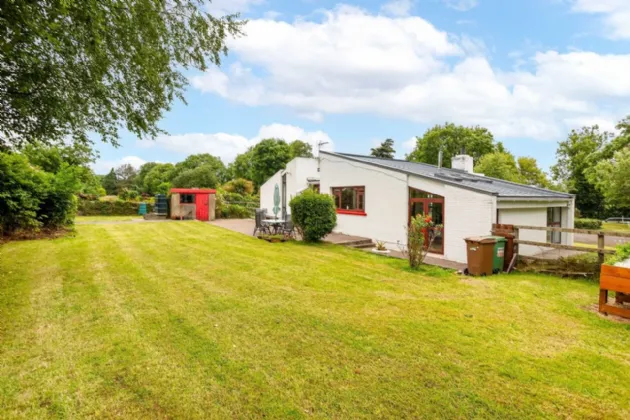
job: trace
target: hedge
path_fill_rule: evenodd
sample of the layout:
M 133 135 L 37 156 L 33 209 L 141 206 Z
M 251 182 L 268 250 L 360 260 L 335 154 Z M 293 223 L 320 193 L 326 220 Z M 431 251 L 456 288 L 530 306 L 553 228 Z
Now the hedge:
M 243 205 L 231 204 L 223 204 L 219 210 L 217 214 L 217 218 L 235 219 L 239 219 L 252 218 L 254 213 L 255 207 L 249 208 Z
M 140 202 L 122 201 L 98 201 L 80 200 L 78 204 L 78 215 L 85 216 L 120 216 L 137 215 L 138 213 Z M 147 213 L 151 213 L 153 210 L 153 206 L 151 203 L 147 203 Z
M 574 225 L 576 229 L 601 229 L 602 227 L 603 222 L 600 220 L 596 219 L 578 218 L 579 219 L 575 219 Z
M 291 213 L 291 217 L 294 224 L 301 237 L 308 242 L 317 242 L 333 230 L 337 222 L 335 205 L 333 199 L 328 195 L 320 194 L 310 189 L 308 189 L 291 199 L 290 203 Z

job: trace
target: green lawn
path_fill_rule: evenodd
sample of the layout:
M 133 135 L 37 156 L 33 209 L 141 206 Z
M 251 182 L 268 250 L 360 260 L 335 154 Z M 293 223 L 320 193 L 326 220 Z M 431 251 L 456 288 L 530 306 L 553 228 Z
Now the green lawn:
M 405 269 L 405 262 L 330 245 L 272 244 L 198 222 L 78 225 L 76 236 L 61 239 L 9 243 L 0 247 L 0 411 L 2 418 L 87 417 L 159 418 L 213 418 L 282 417 L 355 418 L 587 417 L 628 418 L 630 414 L 630 325 L 615 323 L 583 309 L 597 302 L 598 288 L 590 282 L 520 274 L 469 280 L 434 268 L 418 274 Z
M 617 231 L 619 232 L 630 231 L 630 226 L 629 224 L 619 223 L 604 223 L 603 226 L 603 230 L 608 231 Z
M 106 221 L 129 221 L 138 220 L 142 219 L 142 216 L 135 215 L 133 216 L 77 216 L 75 220 L 76 223 L 103 222 Z

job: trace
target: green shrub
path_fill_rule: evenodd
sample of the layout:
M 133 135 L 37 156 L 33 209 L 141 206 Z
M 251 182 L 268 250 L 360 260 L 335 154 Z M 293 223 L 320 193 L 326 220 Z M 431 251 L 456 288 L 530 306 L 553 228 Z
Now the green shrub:
M 298 231 L 304 240 L 308 242 L 314 242 L 318 241 L 331 232 L 334 228 L 336 224 L 336 212 L 333 199 L 328 195 L 320 194 L 314 191 L 308 189 L 303 192 L 292 199 L 290 203 L 292 220 Z
M 223 204 L 217 214 L 217 218 L 239 219 L 248 218 L 252 217 L 253 209 L 250 210 L 248 207 L 240 205 L 234 204 Z
M 590 219 L 582 218 L 580 219 L 575 219 L 575 221 L 574 225 L 576 229 L 591 229 L 595 230 L 603 228 L 602 227 L 603 222 L 601 220 L 595 219 Z
M 137 215 L 140 203 L 127 201 L 94 201 L 80 200 L 78 207 L 78 214 L 84 216 L 120 216 Z M 147 203 L 147 212 L 149 213 L 153 211 L 153 206 L 151 203 Z
M 118 195 L 121 200 L 126 201 L 138 201 L 141 197 L 139 192 L 133 189 L 124 188 Z
M 79 167 L 71 167 L 64 163 L 56 174 L 48 173 L 30 164 L 28 160 L 24 155 L 8 153 L 0 153 L 0 234 L 10 234 L 18 230 L 37 230 L 42 227 L 53 229 L 72 225 L 76 211 L 76 200 L 75 195 L 80 189 L 80 180 Z
M 230 181 L 224 184 L 223 188 L 226 192 L 235 193 L 242 195 L 250 195 L 254 192 L 254 187 L 253 182 L 242 178 L 238 178 Z
M 611 256 L 607 259 L 606 263 L 612 265 L 622 262 L 630 258 L 630 242 L 616 246 L 616 255 Z

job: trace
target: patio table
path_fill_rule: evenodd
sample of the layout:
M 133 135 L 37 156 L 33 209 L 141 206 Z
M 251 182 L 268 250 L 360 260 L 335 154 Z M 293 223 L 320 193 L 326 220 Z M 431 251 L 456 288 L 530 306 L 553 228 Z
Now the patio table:
M 271 226 L 273 228 L 274 234 L 277 234 L 278 230 L 283 227 L 286 221 L 283 219 L 267 219 L 262 221 L 263 224 Z

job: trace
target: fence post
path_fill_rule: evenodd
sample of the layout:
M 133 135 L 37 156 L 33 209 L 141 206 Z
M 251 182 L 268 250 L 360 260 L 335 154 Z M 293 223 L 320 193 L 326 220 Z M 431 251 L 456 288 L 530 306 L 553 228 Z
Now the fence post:
M 519 238 L 519 229 L 518 227 L 514 227 L 514 254 L 516 258 L 516 263 L 518 263 L 519 257 L 519 246 L 518 242 Z
M 599 264 L 600 266 L 604 264 L 604 260 L 605 254 L 604 256 L 605 244 L 605 239 L 604 232 L 599 231 L 601 232 L 598 232 L 598 254 Z

